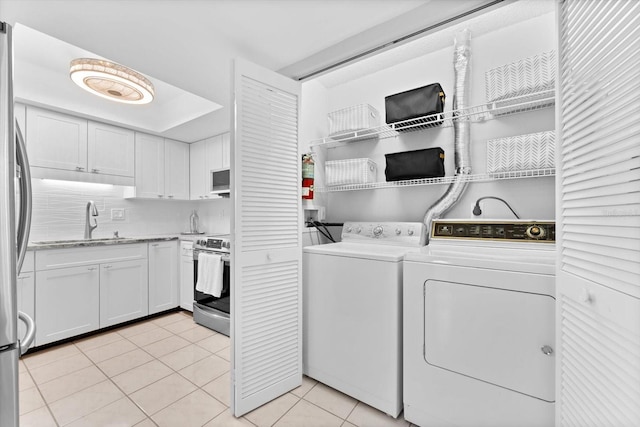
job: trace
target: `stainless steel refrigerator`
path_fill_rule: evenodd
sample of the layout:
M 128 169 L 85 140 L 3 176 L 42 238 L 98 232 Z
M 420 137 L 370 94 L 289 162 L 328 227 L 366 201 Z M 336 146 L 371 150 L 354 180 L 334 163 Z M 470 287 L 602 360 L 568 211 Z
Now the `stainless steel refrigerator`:
M 31 181 L 25 147 L 20 130 L 14 116 L 12 30 L 11 26 L 0 21 L 0 425 L 10 427 L 19 426 L 18 371 L 18 359 L 29 347 L 35 335 L 35 326 L 33 320 L 27 315 L 17 311 L 17 279 L 27 247 L 31 216 Z M 18 337 L 17 328 L 18 320 L 27 323 L 27 331 L 24 337 Z

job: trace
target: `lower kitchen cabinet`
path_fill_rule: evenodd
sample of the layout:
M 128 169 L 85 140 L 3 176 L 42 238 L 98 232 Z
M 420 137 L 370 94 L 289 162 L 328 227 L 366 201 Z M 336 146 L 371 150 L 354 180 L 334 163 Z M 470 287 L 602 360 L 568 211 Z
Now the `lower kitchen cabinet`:
M 178 272 L 178 246 L 176 241 L 168 241 L 164 242 L 149 243 L 148 257 L 149 265 L 149 315 L 170 309 L 178 306 L 178 302 L 179 288 L 178 283 L 179 279 Z
M 148 267 L 146 258 L 136 260 L 116 262 L 100 265 L 100 328 L 106 327 L 148 315 Z
M 193 312 L 194 290 L 194 273 L 193 250 L 193 243 L 189 241 L 185 241 L 180 243 L 180 307 Z
M 35 301 L 37 325 L 36 332 L 36 345 L 38 346 L 98 329 L 100 325 L 99 310 L 99 299 L 100 271 L 99 264 L 40 271 L 36 272 L 37 282 L 37 288 Z

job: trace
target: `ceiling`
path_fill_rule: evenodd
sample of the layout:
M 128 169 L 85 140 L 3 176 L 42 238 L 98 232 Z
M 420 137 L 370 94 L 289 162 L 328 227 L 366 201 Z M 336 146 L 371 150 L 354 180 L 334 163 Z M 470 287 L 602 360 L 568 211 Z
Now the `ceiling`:
M 28 102 L 127 126 L 187 142 L 192 142 L 229 130 L 230 71 L 233 57 L 241 57 L 293 77 L 333 64 L 343 59 L 425 27 L 430 22 L 459 14 L 489 0 L 266 0 L 0 0 L 0 20 L 23 25 L 23 34 L 32 33 L 32 41 L 18 40 L 20 25 L 16 31 L 16 96 Z M 133 111 L 140 106 L 123 106 L 94 96 L 74 86 L 68 77 L 68 57 L 81 54 L 98 56 L 130 67 L 148 76 L 158 88 L 158 106 Z M 56 70 L 56 78 L 42 70 Z M 55 46 L 63 46 L 61 51 L 55 50 Z

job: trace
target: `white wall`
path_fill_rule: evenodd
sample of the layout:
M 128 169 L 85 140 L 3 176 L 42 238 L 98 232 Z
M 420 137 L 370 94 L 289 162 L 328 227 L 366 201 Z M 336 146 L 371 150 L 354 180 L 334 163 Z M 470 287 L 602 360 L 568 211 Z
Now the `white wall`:
M 317 88 L 312 91 L 316 101 L 329 107 L 325 113 L 358 104 L 367 103 L 378 109 L 384 119 L 384 98 L 389 95 L 435 82 L 441 83 L 447 96 L 446 109 L 452 109 L 454 91 L 453 44 L 451 39 L 451 46 L 325 90 L 326 99 L 322 100 L 323 92 Z M 555 17 L 551 13 L 476 37 L 472 36 L 472 43 L 470 106 L 485 103 L 484 74 L 486 70 L 555 48 Z M 446 184 L 417 187 L 353 191 L 327 194 L 327 220 L 332 221 L 360 220 L 393 221 L 420 221 L 426 209 L 438 199 L 446 189 Z M 505 198 L 523 218 L 554 219 L 554 177 L 480 183 L 470 183 L 460 202 L 445 216 L 449 218 L 471 218 L 471 207 L 477 198 L 490 195 Z M 321 155 L 330 160 L 335 159 L 369 157 L 378 164 L 377 181 L 384 181 L 385 154 L 395 152 L 440 146 L 446 153 L 445 165 L 446 175 L 454 175 L 453 128 L 439 128 L 402 134 L 397 137 L 351 143 L 343 147 L 327 149 Z M 472 173 L 486 172 L 486 140 L 554 129 L 554 108 L 510 116 L 472 125 Z M 497 201 L 483 201 L 484 218 L 513 218 L 507 208 Z M 324 117 L 315 110 L 310 112 L 303 109 L 303 115 L 313 115 L 312 120 L 326 123 L 326 113 Z M 324 136 L 316 124 L 316 131 L 304 133 L 311 138 Z
M 197 209 L 201 225 L 200 229 L 209 233 L 229 233 L 229 199 L 209 201 L 182 201 L 123 199 L 123 192 L 125 187 L 101 184 L 33 179 L 33 212 L 30 241 L 38 241 L 68 239 L 80 239 L 84 237 L 85 217 L 85 208 L 88 201 L 93 199 L 98 209 L 98 227 L 93 233 L 94 238 L 111 237 L 116 229 L 121 237 L 128 237 L 178 233 L 184 231 L 189 231 L 189 218 L 193 209 Z M 111 221 L 111 210 L 115 209 L 125 209 L 125 221 Z

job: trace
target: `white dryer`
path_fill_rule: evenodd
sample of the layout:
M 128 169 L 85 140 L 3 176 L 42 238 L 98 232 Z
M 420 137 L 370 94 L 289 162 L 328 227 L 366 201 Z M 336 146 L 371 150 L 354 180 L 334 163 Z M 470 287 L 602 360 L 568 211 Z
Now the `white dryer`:
M 344 223 L 341 242 L 305 247 L 303 255 L 303 367 L 305 374 L 396 418 L 402 410 L 402 261 L 408 252 L 419 250 L 420 238 L 423 228 L 422 223 Z
M 551 222 L 519 221 L 440 221 L 433 222 L 430 244 L 419 252 L 407 254 L 404 265 L 404 418 L 422 427 L 505 427 L 522 426 L 550 427 L 554 425 L 555 377 L 555 359 L 553 351 L 555 336 L 555 224 Z

